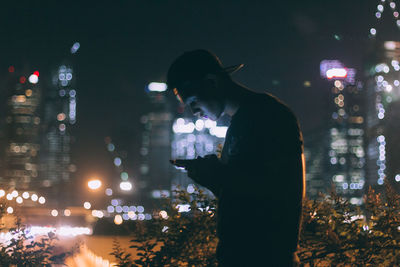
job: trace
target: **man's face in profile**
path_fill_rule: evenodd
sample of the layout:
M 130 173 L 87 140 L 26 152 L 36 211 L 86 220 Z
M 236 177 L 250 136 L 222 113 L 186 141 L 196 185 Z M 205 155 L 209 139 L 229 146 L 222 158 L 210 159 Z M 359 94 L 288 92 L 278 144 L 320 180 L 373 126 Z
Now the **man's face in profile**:
M 212 120 L 216 121 L 222 114 L 224 110 L 224 103 L 217 93 L 219 88 L 204 85 L 200 86 L 198 85 L 191 88 L 186 87 L 186 92 L 194 92 L 189 94 L 182 99 L 185 105 L 190 106 L 192 113 L 196 116 L 201 117 L 206 117 Z

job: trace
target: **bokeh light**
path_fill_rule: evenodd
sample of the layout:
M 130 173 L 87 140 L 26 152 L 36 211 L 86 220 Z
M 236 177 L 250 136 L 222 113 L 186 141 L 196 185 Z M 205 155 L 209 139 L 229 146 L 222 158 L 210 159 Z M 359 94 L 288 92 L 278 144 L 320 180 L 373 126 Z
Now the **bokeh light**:
M 130 182 L 126 181 L 122 182 L 121 181 L 120 186 L 121 190 L 126 191 L 130 191 L 132 188 L 132 184 Z
M 84 205 L 83 205 L 85 209 L 90 209 L 91 207 L 91 206 L 90 202 L 84 202 Z
M 92 190 L 96 190 L 100 188 L 102 184 L 102 182 L 98 179 L 93 179 L 88 182 L 88 187 Z
M 114 218 L 114 222 L 117 226 L 118 225 L 122 224 L 123 220 L 122 216 L 118 214 L 118 216 L 117 214 Z

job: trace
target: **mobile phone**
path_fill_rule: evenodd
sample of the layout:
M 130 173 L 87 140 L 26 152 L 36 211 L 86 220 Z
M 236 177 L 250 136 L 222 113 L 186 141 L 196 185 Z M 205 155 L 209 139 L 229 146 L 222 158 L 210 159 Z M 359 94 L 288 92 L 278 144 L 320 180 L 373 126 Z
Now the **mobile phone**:
M 182 168 L 186 168 L 193 160 L 177 159 L 173 160 L 170 160 L 170 163 L 178 167 Z

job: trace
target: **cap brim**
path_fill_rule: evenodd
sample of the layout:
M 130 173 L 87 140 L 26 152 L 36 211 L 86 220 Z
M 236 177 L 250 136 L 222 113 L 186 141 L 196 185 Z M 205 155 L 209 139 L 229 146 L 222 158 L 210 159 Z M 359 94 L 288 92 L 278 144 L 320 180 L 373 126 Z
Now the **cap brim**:
M 227 67 L 224 68 L 224 71 L 229 74 L 232 74 L 236 72 L 245 66 L 243 65 L 245 64 L 240 64 L 236 65 Z

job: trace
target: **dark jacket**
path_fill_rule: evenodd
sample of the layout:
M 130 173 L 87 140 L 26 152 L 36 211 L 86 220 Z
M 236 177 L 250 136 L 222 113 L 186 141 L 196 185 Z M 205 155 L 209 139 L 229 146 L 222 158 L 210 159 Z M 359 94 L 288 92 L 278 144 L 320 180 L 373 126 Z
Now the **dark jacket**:
M 240 107 L 232 119 L 226 137 L 220 160 L 215 159 L 212 167 L 200 172 L 197 181 L 211 190 L 218 199 L 218 218 L 217 233 L 219 238 L 218 257 L 221 266 L 291 266 L 292 256 L 297 247 L 301 215 L 302 200 L 304 196 L 305 188 L 303 145 L 302 135 L 296 118 L 289 108 L 274 97 L 268 94 L 255 94 L 250 101 Z

